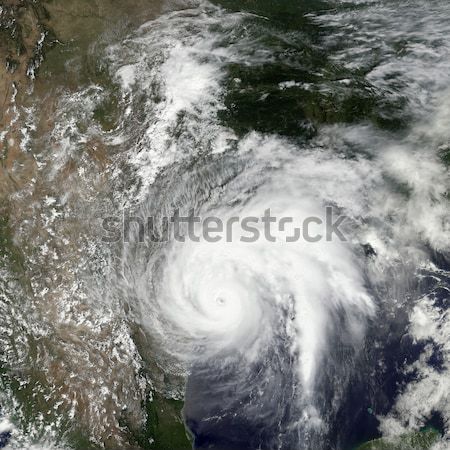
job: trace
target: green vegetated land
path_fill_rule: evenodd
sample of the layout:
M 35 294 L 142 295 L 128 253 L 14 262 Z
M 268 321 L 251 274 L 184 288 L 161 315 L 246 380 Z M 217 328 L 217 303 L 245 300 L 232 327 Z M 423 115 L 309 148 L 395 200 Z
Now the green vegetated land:
M 321 125 L 327 124 L 369 121 L 381 128 L 399 131 L 407 124 L 404 107 L 408 99 L 401 97 L 387 103 L 383 94 L 367 80 L 366 75 L 372 67 L 350 69 L 329 56 L 334 48 L 323 48 L 321 37 L 325 28 L 314 23 L 306 14 L 320 8 L 324 10 L 332 8 L 329 3 L 316 1 L 298 1 L 295 7 L 289 0 L 272 1 L 230 0 L 215 0 L 221 5 L 232 10 L 249 12 L 257 16 L 249 16 L 244 26 L 263 37 L 260 44 L 262 48 L 267 48 L 274 55 L 272 59 L 253 65 L 238 62 L 230 64 L 228 68 L 229 73 L 224 101 L 226 108 L 220 111 L 219 117 L 240 136 L 254 130 L 266 133 L 275 133 L 289 137 L 309 139 L 314 136 Z M 288 40 L 280 39 L 274 29 L 300 30 L 304 32 L 290 35 Z M 291 79 L 293 84 L 284 87 L 281 83 Z
M 182 417 L 183 402 L 179 400 L 168 399 L 154 392 L 152 400 L 147 403 L 147 425 L 143 436 L 145 439 L 139 442 L 142 448 L 154 450 L 188 450 L 192 449 L 192 445 L 187 434 Z
M 383 438 L 374 440 L 360 446 L 355 450 L 429 450 L 432 446 L 432 445 L 438 441 L 440 437 L 440 433 L 433 429 L 425 429 L 425 430 L 408 434 L 392 439 Z

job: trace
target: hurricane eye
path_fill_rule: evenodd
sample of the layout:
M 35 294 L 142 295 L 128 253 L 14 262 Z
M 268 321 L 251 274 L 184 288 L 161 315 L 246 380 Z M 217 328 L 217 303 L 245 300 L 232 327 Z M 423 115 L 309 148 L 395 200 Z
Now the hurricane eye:
M 226 301 L 223 297 L 217 297 L 216 299 L 216 303 L 221 306 L 225 305 Z

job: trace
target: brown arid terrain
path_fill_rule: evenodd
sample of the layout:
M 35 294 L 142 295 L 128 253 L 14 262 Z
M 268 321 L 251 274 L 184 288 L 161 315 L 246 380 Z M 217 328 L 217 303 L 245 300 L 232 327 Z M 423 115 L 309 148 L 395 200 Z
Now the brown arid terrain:
M 57 1 L 7 0 L 0 3 L 0 55 L 2 63 L 0 67 L 0 89 L 1 97 L 0 124 L 2 131 L 2 174 L 1 178 L 2 194 L 11 193 L 30 179 L 33 163 L 18 150 L 23 139 L 20 135 L 20 110 L 36 102 L 40 103 L 40 124 L 35 131 L 37 135 L 47 132 L 51 125 L 51 110 L 58 94 L 65 89 L 76 89 L 85 84 L 104 81 L 104 74 L 97 70 L 95 61 L 89 61 L 90 48 L 100 39 L 108 40 L 108 33 L 116 37 L 125 33 L 139 24 L 155 16 L 158 10 L 157 2 L 140 0 L 119 1 L 75 1 L 71 2 Z M 42 74 L 38 75 L 45 56 L 50 60 L 44 65 Z M 13 165 L 21 165 L 21 170 L 12 170 Z
M 0 6 L 0 275 L 4 282 L 0 287 L 0 310 L 6 321 L 0 328 L 0 390 L 6 396 L 1 402 L 14 420 L 17 434 L 24 433 L 22 448 L 28 448 L 30 439 L 52 448 L 50 442 L 66 442 L 72 448 L 166 448 L 164 442 L 173 440 L 183 447 L 188 445 L 180 415 L 181 402 L 166 399 L 157 392 L 159 373 L 148 352 L 146 338 L 138 335 L 132 341 L 126 323 L 114 316 L 111 305 L 106 302 L 94 306 L 86 293 L 86 274 L 107 269 L 95 249 L 97 235 L 95 218 L 114 207 L 111 161 L 117 161 L 117 150 L 105 141 L 108 132 L 116 126 L 120 111 L 120 102 L 114 82 L 97 57 L 106 45 L 158 14 L 160 6 L 156 0 L 48 0 L 1 0 Z M 89 137 L 78 142 L 60 120 L 74 108 L 66 99 L 85 90 L 101 97 L 90 114 L 74 126 L 84 131 L 90 128 Z M 97 286 L 98 298 L 102 298 L 102 286 Z

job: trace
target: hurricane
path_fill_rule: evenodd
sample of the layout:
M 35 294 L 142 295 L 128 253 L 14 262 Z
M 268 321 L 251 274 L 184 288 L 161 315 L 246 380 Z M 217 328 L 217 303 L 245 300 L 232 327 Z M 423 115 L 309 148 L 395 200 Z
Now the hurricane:
M 174 372 L 187 374 L 185 415 L 199 449 L 213 442 L 213 448 L 324 448 L 345 437 L 348 430 L 335 428 L 350 391 L 364 391 L 363 363 L 372 367 L 370 377 L 383 370 L 378 347 L 388 344 L 389 337 L 383 337 L 379 321 L 396 320 L 399 327 L 407 327 L 408 301 L 404 299 L 421 272 L 434 267 L 437 252 L 448 252 L 448 172 L 434 149 L 447 142 L 447 90 L 438 86 L 410 99 L 414 126 L 397 137 L 368 123 L 323 126 L 311 140 L 289 138 L 289 132 L 269 133 L 256 130 L 241 135 L 219 123 L 227 101 L 222 83 L 231 67 L 246 73 L 246 65 L 254 64 L 256 72 L 276 62 L 282 45 L 293 40 L 292 33 L 266 28 L 262 17 L 228 13 L 205 2 L 196 9 L 176 13 L 164 20 L 171 43 L 160 73 L 177 66 L 184 77 L 165 76 L 161 84 L 163 100 L 150 126 L 161 134 L 176 127 L 180 130 L 178 141 L 149 139 L 152 153 L 164 148 L 183 156 L 189 147 L 190 155 L 175 162 L 169 157 L 136 210 L 142 219 L 192 211 L 202 217 L 216 217 L 227 223 L 234 217 L 258 218 L 269 208 L 275 217 L 318 218 L 324 225 L 326 206 L 345 217 L 345 239 L 286 242 L 287 229 L 277 229 L 272 240 L 266 240 L 260 223 L 257 242 L 245 243 L 245 232 L 238 229 L 231 240 L 216 242 L 204 240 L 180 242 L 170 240 L 153 248 L 124 247 L 126 291 L 139 324 L 157 341 Z M 389 60 L 370 73 L 375 89 L 382 90 L 390 72 L 404 82 L 413 69 L 423 83 L 429 78 L 421 58 L 422 48 L 416 47 L 404 57 L 408 70 Z M 292 89 L 311 90 L 299 82 L 287 80 L 273 87 L 263 84 L 257 102 Z M 132 44 L 151 49 L 151 56 L 161 42 L 145 30 Z M 237 95 L 254 97 L 254 87 L 243 86 L 246 81 L 234 77 L 231 83 Z M 313 20 L 339 28 L 341 18 L 324 15 Z M 431 111 L 423 118 L 414 107 L 428 95 L 431 103 L 422 105 Z M 147 83 L 147 74 L 135 71 L 136 90 Z M 306 63 L 300 58 L 285 62 L 291 72 Z M 301 119 L 297 122 L 304 135 L 313 132 L 312 125 Z M 378 38 L 370 27 L 359 40 Z M 315 232 L 324 237 L 327 231 L 320 224 Z M 284 117 L 272 117 L 282 129 Z M 415 296 L 428 295 L 417 288 L 412 288 Z M 417 16 L 408 9 L 408 20 L 413 22 Z M 389 318 L 393 310 L 401 311 L 394 320 Z M 265 48 L 266 33 L 274 39 Z M 336 53 L 342 59 L 351 48 Z M 252 26 L 260 33 L 259 37 L 249 31 Z M 187 22 L 191 34 L 184 36 Z M 241 427 L 251 430 L 239 435 Z M 337 80 L 345 87 L 347 80 Z
M 184 401 L 183 420 L 195 449 L 240 450 L 348 450 L 380 436 L 393 439 L 432 428 L 437 434 L 432 449 L 447 449 L 450 430 L 449 368 L 450 218 L 449 198 L 450 112 L 450 9 L 446 1 L 393 1 L 243 2 L 168 2 L 161 14 L 115 42 L 104 44 L 101 59 L 119 91 L 120 122 L 103 136 L 114 152 L 108 175 L 114 188 L 101 208 L 110 215 L 123 210 L 131 226 L 120 228 L 120 235 L 105 254 L 108 271 L 89 273 L 85 304 L 122 322 L 131 340 L 139 342 L 125 351 L 147 377 L 139 380 L 172 399 Z M 93 97 L 92 88 L 73 94 L 61 107 L 92 108 L 85 99 Z M 182 238 L 173 233 L 173 217 L 188 217 L 181 229 Z M 60 131 L 64 137 L 70 128 L 62 116 Z M 207 221 L 214 226 L 214 237 L 204 231 Z M 104 91 L 96 89 L 93 102 L 101 100 Z M 74 139 L 89 141 L 77 133 Z

